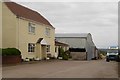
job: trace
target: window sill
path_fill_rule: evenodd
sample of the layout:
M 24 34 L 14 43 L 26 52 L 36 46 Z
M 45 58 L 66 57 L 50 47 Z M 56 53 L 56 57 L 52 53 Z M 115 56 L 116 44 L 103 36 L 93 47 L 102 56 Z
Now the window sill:
M 35 35 L 35 33 L 30 32 L 27 34 Z
M 34 54 L 36 52 L 28 52 L 28 54 Z
M 51 52 L 47 52 L 47 54 L 51 54 Z
M 47 38 L 51 38 L 51 37 L 46 35 Z

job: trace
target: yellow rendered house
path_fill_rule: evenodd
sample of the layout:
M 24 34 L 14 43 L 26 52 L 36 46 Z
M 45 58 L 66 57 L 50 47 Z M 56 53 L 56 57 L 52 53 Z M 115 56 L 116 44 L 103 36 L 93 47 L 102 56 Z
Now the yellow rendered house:
M 47 58 L 47 55 L 54 57 L 55 53 L 55 41 L 54 43 L 55 37 L 55 28 L 41 15 L 37 12 L 22 6 L 16 3 L 12 2 L 5 2 L 3 3 L 2 4 L 2 48 L 16 48 L 20 50 L 22 55 L 22 59 L 30 58 L 33 59 L 42 59 Z
M 2 48 L 2 2 L 0 0 L 0 48 Z

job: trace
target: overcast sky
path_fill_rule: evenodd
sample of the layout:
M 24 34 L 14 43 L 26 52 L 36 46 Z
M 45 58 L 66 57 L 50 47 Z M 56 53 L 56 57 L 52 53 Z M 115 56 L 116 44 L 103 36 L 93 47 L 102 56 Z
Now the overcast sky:
M 55 31 L 57 33 L 91 33 L 92 35 L 93 40 L 95 44 L 98 48 L 106 48 L 109 46 L 114 46 L 118 45 L 118 6 L 117 2 L 19 2 L 19 3 L 32 9 L 38 12 L 42 15 L 56 28 Z

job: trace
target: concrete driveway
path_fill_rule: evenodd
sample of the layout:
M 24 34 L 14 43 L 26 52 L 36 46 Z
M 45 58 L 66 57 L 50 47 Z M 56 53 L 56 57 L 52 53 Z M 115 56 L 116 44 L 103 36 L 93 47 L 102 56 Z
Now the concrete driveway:
M 51 61 L 42 61 L 33 63 L 17 65 L 15 66 L 3 67 L 3 73 L 2 77 L 5 78 L 118 78 L 118 63 L 113 61 L 109 62 L 107 62 L 104 60 L 99 60 L 83 61 L 69 61 L 57 60 L 53 60 Z

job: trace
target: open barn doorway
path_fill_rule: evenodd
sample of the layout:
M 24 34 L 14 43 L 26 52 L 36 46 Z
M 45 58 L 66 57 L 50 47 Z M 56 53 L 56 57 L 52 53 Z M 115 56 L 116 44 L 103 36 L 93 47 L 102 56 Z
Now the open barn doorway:
M 69 48 L 70 54 L 71 55 L 73 60 L 87 60 L 87 53 L 85 48 Z

